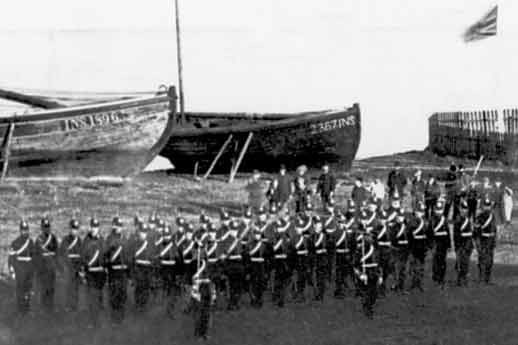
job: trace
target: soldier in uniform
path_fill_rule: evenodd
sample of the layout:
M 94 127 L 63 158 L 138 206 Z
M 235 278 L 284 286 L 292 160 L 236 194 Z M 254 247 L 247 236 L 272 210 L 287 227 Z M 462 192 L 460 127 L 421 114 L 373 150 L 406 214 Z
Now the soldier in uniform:
M 56 272 L 57 266 L 56 259 L 56 255 L 58 248 L 58 242 L 56 236 L 51 231 L 51 227 L 50 220 L 45 216 L 41 221 L 41 229 L 42 231 L 38 237 L 37 237 L 35 245 L 36 255 L 35 259 L 36 275 L 40 292 L 40 300 L 44 310 L 48 313 L 54 312 L 55 287 L 56 281 Z
M 8 266 L 11 277 L 16 280 L 16 301 L 18 313 L 23 316 L 29 312 L 30 306 L 31 293 L 33 285 L 33 276 L 34 272 L 33 259 L 35 252 L 34 244 L 29 235 L 29 224 L 23 220 L 20 223 L 20 234 L 11 244 L 9 248 Z
M 220 257 L 223 253 L 222 248 L 219 244 L 217 236 L 218 227 L 213 223 L 209 223 L 208 228 L 208 232 L 209 236 L 206 245 L 207 272 L 212 283 L 215 288 L 216 302 L 218 301 L 219 297 L 222 293 L 223 289 L 223 277 L 222 279 L 223 269 L 222 264 L 220 261 Z
M 192 284 L 192 278 L 196 270 L 196 252 L 197 248 L 195 247 L 196 243 L 194 237 L 194 229 L 193 225 L 189 223 L 185 225 L 185 233 L 183 241 L 179 241 L 180 245 L 178 247 L 180 251 L 183 262 L 183 277 L 182 282 L 184 286 L 185 292 L 189 292 L 191 288 Z M 191 306 L 188 299 L 185 302 L 187 305 L 183 312 L 188 313 L 191 311 Z
M 194 313 L 194 336 L 203 340 L 208 340 L 208 332 L 210 323 L 211 309 L 211 305 L 215 302 L 216 292 L 210 278 L 210 274 L 208 269 L 207 254 L 204 248 L 200 251 L 197 260 L 197 269 L 192 278 L 193 280 L 193 284 L 191 292 L 191 304 L 193 305 Z
M 352 255 L 355 249 L 355 242 L 352 228 L 354 221 L 354 217 L 348 221 L 346 217 L 340 213 L 338 217 L 338 225 L 336 235 L 335 249 L 336 253 L 335 280 L 335 289 L 334 296 L 341 299 L 345 297 L 345 289 L 347 286 L 346 281 L 347 277 L 351 276 L 353 271 L 352 262 Z
M 87 286 L 87 302 L 89 310 L 89 327 L 97 327 L 99 319 L 99 314 L 102 308 L 103 300 L 103 290 L 106 279 L 106 274 L 104 266 L 104 258 L 102 254 L 104 251 L 104 242 L 99 232 L 99 221 L 93 217 L 90 222 L 90 230 L 83 241 L 81 253 L 82 271 L 81 276 L 85 278 Z
M 134 285 L 134 298 L 136 309 L 139 313 L 145 311 L 149 301 L 151 277 L 153 272 L 153 259 L 155 255 L 153 249 L 153 244 L 147 239 L 149 228 L 147 224 L 143 224 L 139 230 L 139 237 L 135 242 L 131 251 L 131 275 Z
M 117 216 L 112 219 L 112 231 L 106 240 L 104 256 L 104 262 L 108 272 L 109 301 L 111 310 L 111 319 L 113 323 L 120 324 L 124 320 L 127 297 L 128 273 L 130 263 L 129 250 L 127 241 L 123 238 L 122 231 L 123 224 L 120 218 Z
M 444 203 L 439 199 L 434 208 L 434 213 L 430 221 L 430 234 L 433 240 L 433 252 L 432 275 L 432 280 L 443 289 L 445 283 L 446 261 L 447 252 L 450 247 L 450 238 L 449 227 L 446 214 L 444 210 Z
M 272 251 L 274 276 L 273 297 L 273 301 L 276 306 L 283 308 L 285 303 L 286 289 L 291 276 L 291 269 L 288 260 L 288 255 L 290 250 L 288 229 L 290 226 L 290 222 L 284 219 L 278 222 L 282 224 L 277 224 L 276 230 L 272 242 Z
M 328 283 L 331 283 L 333 276 L 334 268 L 335 264 L 336 244 L 336 236 L 337 222 L 335 214 L 335 206 L 334 201 L 332 198 L 326 205 L 326 213 L 323 219 L 323 230 L 325 234 L 326 243 L 325 243 L 327 255 L 327 269 L 326 274 Z
M 179 294 L 179 286 L 176 278 L 180 276 L 182 261 L 182 257 L 176 244 L 173 240 L 173 237 L 170 226 L 166 226 L 163 232 L 163 239 L 157 248 L 157 267 L 159 267 L 159 274 L 162 284 L 164 296 L 166 300 L 166 313 L 169 318 L 174 318 L 174 309 L 176 298 Z
M 318 216 L 314 216 L 313 220 L 314 228 L 314 232 L 312 240 L 312 254 L 315 264 L 316 286 L 314 300 L 317 301 L 323 302 L 326 288 L 326 283 L 329 267 L 328 263 L 329 257 L 327 251 L 327 247 L 326 234 L 323 228 L 324 226 L 322 219 Z
M 487 196 L 482 203 L 482 210 L 476 219 L 474 236 L 476 241 L 479 258 L 478 266 L 479 268 L 479 280 L 487 284 L 490 284 L 494 255 L 494 250 L 496 243 L 496 223 L 492 207 L 492 202 Z
M 223 259 L 225 260 L 225 273 L 229 282 L 229 298 L 227 308 L 227 310 L 237 310 L 241 307 L 239 305 L 243 289 L 244 269 L 243 261 L 247 258 L 243 258 L 244 251 L 239 234 L 239 222 L 236 220 L 232 220 L 230 224 L 229 235 L 222 245 L 224 249 Z
M 426 256 L 430 244 L 429 237 L 429 233 L 428 231 L 429 227 L 425 218 L 426 207 L 424 203 L 418 202 L 413 215 L 408 219 L 407 229 L 408 227 L 410 254 L 411 284 L 410 289 L 417 289 L 423 292 L 423 287 L 422 283 L 424 274 L 424 268 Z
M 386 293 L 386 282 L 388 278 L 393 272 L 391 239 L 389 231 L 389 215 L 385 209 L 379 209 L 376 225 L 373 230 L 374 231 L 373 238 L 376 242 L 378 266 L 382 277 L 379 289 L 379 297 L 385 297 Z M 393 205 L 398 200 L 394 196 L 392 200 Z M 399 211 L 399 207 L 394 209 Z M 397 211 L 393 212 L 397 215 Z M 398 217 L 394 215 L 394 221 L 396 217 Z
M 395 265 L 396 282 L 394 288 L 395 291 L 400 292 L 404 292 L 407 273 L 407 268 L 410 251 L 410 244 L 409 239 L 411 235 L 409 232 L 406 222 L 404 211 L 400 208 L 395 220 L 389 227 L 389 234 L 392 245 L 393 261 Z M 417 201 L 416 207 L 423 201 Z
M 311 225 L 311 222 L 306 222 L 298 217 L 296 226 L 294 228 L 294 232 L 291 237 L 291 248 L 293 248 L 293 252 L 290 256 L 293 260 L 297 277 L 296 284 L 296 291 L 295 300 L 300 303 L 305 302 L 305 290 L 311 279 L 310 256 L 309 249 L 310 251 L 310 242 L 309 237 L 305 236 L 306 233 Z
M 263 304 L 263 294 L 266 288 L 266 269 L 265 264 L 267 253 L 267 247 L 264 241 L 262 231 L 256 228 L 253 232 L 253 236 L 250 240 L 247 246 L 249 261 L 249 268 L 251 287 L 251 305 L 255 308 L 261 308 Z
M 60 246 L 60 254 L 61 260 L 65 269 L 65 279 L 66 301 L 66 311 L 77 311 L 78 305 L 78 296 L 80 280 L 79 273 L 81 270 L 81 253 L 82 241 L 78 234 L 80 225 L 78 220 L 72 219 L 70 222 L 70 232 L 63 239 Z
M 375 234 L 366 232 L 360 236 L 360 242 L 355 254 L 355 272 L 358 277 L 362 302 L 363 311 L 369 319 L 373 319 L 373 309 L 377 299 L 378 287 L 381 283 L 381 276 L 377 258 L 376 242 L 373 237 Z
M 454 240 L 457 262 L 456 266 L 457 268 L 457 286 L 467 286 L 467 277 L 469 270 L 469 264 L 473 248 L 473 233 L 472 222 L 469 216 L 468 204 L 465 200 L 461 200 L 459 207 L 459 212 L 454 222 Z

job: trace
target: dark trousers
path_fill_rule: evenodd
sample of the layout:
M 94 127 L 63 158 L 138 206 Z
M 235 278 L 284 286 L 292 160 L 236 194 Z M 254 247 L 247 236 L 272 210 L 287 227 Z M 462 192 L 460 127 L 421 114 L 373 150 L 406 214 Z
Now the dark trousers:
M 266 275 L 265 266 L 264 262 L 252 262 L 250 266 L 250 272 L 251 294 L 251 306 L 259 308 L 263 305 L 263 294 L 265 290 L 266 286 Z
M 437 201 L 437 199 L 436 198 L 432 198 L 430 199 L 426 199 L 425 202 L 426 209 L 425 214 L 426 218 L 429 219 L 431 218 L 433 211 L 433 209 Z
M 276 305 L 280 307 L 283 307 L 285 303 L 286 291 L 287 286 L 290 278 L 291 278 L 291 273 L 288 266 L 286 259 L 274 259 L 274 283 L 273 300 Z
M 467 200 L 468 208 L 468 217 L 471 219 L 475 219 L 476 215 L 477 207 L 477 200 L 475 199 L 469 199 Z
M 362 304 L 363 311 L 365 315 L 369 318 L 373 318 L 374 306 L 377 300 L 378 290 L 378 275 L 376 271 L 369 268 L 366 273 L 367 277 L 367 282 L 360 281 L 360 289 Z
M 335 248 L 329 248 L 328 246 L 327 253 L 327 263 L 326 276 L 328 283 L 332 282 L 335 265 L 336 255 Z
M 38 269 L 37 274 L 38 284 L 40 295 L 40 302 L 42 306 L 44 311 L 48 312 L 52 312 L 54 309 L 55 289 L 56 277 L 55 267 L 53 264 L 45 262 L 47 260 L 43 259 L 45 260 L 42 264 Z
M 160 273 L 161 282 L 163 289 L 163 295 L 166 301 L 166 312 L 169 317 L 174 317 L 174 309 L 176 302 L 177 297 L 179 294 L 179 287 L 177 283 L 177 274 L 175 266 L 161 266 L 159 271 Z
M 310 275 L 311 274 L 309 261 L 309 257 L 306 255 L 297 255 L 296 260 L 296 267 L 297 279 L 296 283 L 297 291 L 297 300 L 301 302 L 305 300 L 305 290 L 307 285 L 308 285 L 311 278 Z
M 425 267 L 426 249 L 416 249 L 411 252 L 410 260 L 411 280 L 411 284 L 410 289 L 417 289 L 423 292 L 424 265 Z
M 201 283 L 199 287 L 200 301 L 194 301 L 194 334 L 196 337 L 205 338 L 207 335 L 209 327 L 211 304 L 211 294 L 210 283 Z
M 393 254 L 395 265 L 396 282 L 395 287 L 396 291 L 403 291 L 405 287 L 405 284 L 407 272 L 407 268 L 409 256 L 409 250 L 406 248 L 398 248 L 393 250 Z
M 379 265 L 382 271 L 382 283 L 380 286 L 380 294 L 384 297 L 386 290 L 386 281 L 389 275 L 393 274 L 394 269 L 394 265 L 392 259 L 392 251 L 390 247 L 386 247 L 380 246 L 379 249 Z
M 239 309 L 239 305 L 243 289 L 244 271 L 243 263 L 239 260 L 230 260 L 227 264 L 226 274 L 228 278 L 229 284 L 229 298 L 227 308 L 229 310 L 235 310 Z
M 99 315 L 102 308 L 103 300 L 103 289 L 105 284 L 106 278 L 105 272 L 89 272 L 86 274 L 87 290 L 87 299 L 89 319 L 92 326 L 97 326 L 99 321 Z
M 480 249 L 478 267 L 479 265 L 479 277 L 480 281 L 482 281 L 486 283 L 490 283 L 491 279 L 492 269 L 494 257 L 494 251 L 495 243 L 494 238 L 495 237 L 486 239 L 482 238 L 479 245 Z
M 77 311 L 78 307 L 79 293 L 80 278 L 79 277 L 79 269 L 78 265 L 68 264 L 65 269 L 65 280 L 66 306 L 69 310 L 73 311 Z
M 346 286 L 347 288 L 346 280 L 348 276 L 352 276 L 353 272 L 352 265 L 352 261 L 350 255 L 346 253 L 336 253 L 335 278 L 335 297 L 344 297 L 345 291 Z
M 30 263 L 28 264 L 20 264 L 15 266 L 16 284 L 16 296 L 17 308 L 18 312 L 22 315 L 26 314 L 30 309 L 31 292 L 33 287 L 34 272 Z
M 322 207 L 325 209 L 328 204 L 329 204 L 331 199 L 330 197 L 330 193 L 321 193 L 320 195 L 322 203 Z
M 326 288 L 326 282 L 328 275 L 328 258 L 326 254 L 317 254 L 316 259 L 316 283 L 315 300 L 322 301 L 324 300 L 324 296 Z
M 441 242 L 436 242 L 434 249 L 433 255 L 432 272 L 432 280 L 436 283 L 442 285 L 445 283 L 446 266 L 447 250 L 447 245 Z
M 109 300 L 111 311 L 111 320 L 117 323 L 121 323 L 124 319 L 126 306 L 127 296 L 127 274 L 125 270 L 110 270 L 108 276 Z
M 456 247 L 457 269 L 457 285 L 462 286 L 467 285 L 467 276 L 469 272 L 469 268 L 470 258 L 472 253 L 473 247 L 470 242 L 461 244 Z M 471 237 L 469 240 L 471 241 Z
M 151 279 L 153 271 L 153 268 L 149 266 L 137 265 L 135 269 L 133 278 L 135 287 L 134 292 L 134 297 L 136 309 L 141 312 L 145 310 L 148 304 L 149 299 L 150 295 Z
M 453 213 L 455 216 L 458 211 L 458 202 L 457 198 L 454 194 L 450 193 L 447 193 L 444 208 L 444 215 L 448 220 L 451 208 L 453 207 Z

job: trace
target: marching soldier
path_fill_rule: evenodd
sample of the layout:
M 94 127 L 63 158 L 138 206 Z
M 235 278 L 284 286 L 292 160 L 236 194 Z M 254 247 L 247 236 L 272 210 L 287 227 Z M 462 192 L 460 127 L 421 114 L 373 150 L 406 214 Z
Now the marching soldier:
M 355 243 L 352 229 L 354 218 L 353 218 L 348 221 L 341 213 L 338 219 L 338 226 L 336 234 L 335 251 L 336 251 L 335 284 L 335 289 L 334 296 L 341 299 L 345 297 L 346 279 L 351 276 L 353 271 L 352 262 L 352 255 L 355 249 Z
M 164 296 L 166 299 L 166 313 L 169 318 L 174 318 L 174 309 L 176 298 L 179 294 L 179 283 L 176 278 L 180 276 L 182 260 L 179 250 L 176 244 L 173 240 L 173 236 L 170 227 L 166 226 L 163 232 L 163 239 L 157 248 L 157 265 L 159 268 L 159 274 L 162 284 Z
M 193 277 L 193 284 L 191 292 L 191 304 L 193 305 L 194 313 L 194 335 L 200 339 L 204 340 L 208 340 L 208 332 L 210 323 L 211 309 L 211 304 L 215 303 L 216 296 L 216 292 L 210 278 L 210 274 L 207 267 L 207 257 L 204 249 L 198 253 L 197 264 L 198 268 Z
M 430 244 L 429 240 L 428 225 L 425 219 L 426 206 L 421 202 L 419 202 L 414 213 L 408 220 L 408 224 L 407 226 L 409 235 L 410 257 L 410 262 L 411 276 L 412 276 L 410 289 L 418 289 L 419 291 L 423 291 L 423 287 L 422 283 L 424 275 L 424 268 L 426 256 Z
M 472 222 L 469 216 L 468 204 L 465 200 L 461 200 L 459 207 L 459 213 L 458 213 L 454 223 L 454 239 L 457 262 L 457 286 L 467 286 L 467 277 L 469 270 L 469 264 L 473 248 L 473 233 Z
M 360 236 L 360 243 L 355 254 L 355 272 L 359 279 L 360 290 L 362 299 L 362 305 L 364 313 L 369 319 L 373 319 L 373 309 L 377 299 L 378 287 L 382 282 L 382 278 L 380 274 L 378 265 L 376 245 L 373 233 L 365 233 Z
M 34 272 L 33 259 L 35 252 L 34 244 L 29 235 L 29 224 L 23 220 L 20 223 L 20 234 L 11 244 L 9 249 L 8 266 L 11 277 L 16 280 L 16 294 L 17 310 L 20 315 L 24 315 L 28 313 L 30 309 L 30 305 L 31 293 L 33 285 L 33 276 Z
M 314 216 L 313 223 L 314 225 L 313 244 L 312 248 L 315 265 L 316 275 L 316 287 L 315 291 L 314 300 L 317 301 L 323 302 L 326 288 L 326 281 L 329 267 L 328 264 L 328 256 L 327 249 L 326 234 L 323 230 L 324 224 L 319 216 Z
M 182 282 L 187 293 L 191 290 L 192 284 L 192 278 L 196 270 L 196 249 L 195 244 L 196 244 L 193 233 L 194 229 L 192 224 L 185 224 L 185 232 L 184 236 L 183 241 L 179 241 L 180 245 L 178 245 L 181 255 L 183 262 L 183 277 Z M 184 313 L 188 313 L 192 310 L 188 300 L 187 301 L 187 305 L 185 309 L 184 308 Z
M 239 224 L 237 220 L 233 220 L 230 224 L 230 228 L 229 235 L 226 240 L 222 243 L 224 249 L 223 258 L 225 260 L 225 273 L 229 282 L 229 298 L 227 308 L 227 310 L 237 310 L 241 307 L 239 305 L 243 288 L 244 270 L 243 259 L 243 248 L 239 234 Z
M 139 237 L 135 242 L 131 251 L 131 275 L 134 285 L 134 298 L 136 309 L 139 313 L 145 311 L 150 297 L 150 284 L 153 271 L 153 257 L 154 259 L 153 245 L 148 239 L 148 234 L 149 228 L 147 224 L 143 224 L 139 230 Z
M 475 236 L 479 258 L 478 266 L 479 268 L 479 280 L 487 284 L 490 284 L 494 256 L 494 250 L 496 243 L 496 224 L 491 201 L 487 196 L 482 203 L 482 210 L 476 219 Z
M 66 310 L 69 311 L 77 311 L 78 305 L 78 296 L 80 280 L 79 274 L 81 270 L 81 253 L 82 241 L 78 234 L 80 225 L 78 220 L 72 219 L 70 222 L 70 232 L 63 239 L 60 246 L 60 256 L 65 269 Z
M 209 223 L 208 228 L 209 237 L 206 245 L 207 271 L 209 278 L 215 287 L 216 299 L 216 303 L 218 299 L 218 294 L 222 293 L 224 289 L 223 278 L 222 279 L 223 269 L 222 262 L 220 262 L 220 257 L 223 253 L 222 252 L 222 248 L 219 244 L 217 236 L 217 226 L 213 223 Z
M 99 221 L 93 217 L 90 222 L 90 230 L 83 241 L 81 253 L 81 260 L 83 269 L 81 275 L 86 280 L 87 290 L 87 302 L 89 310 L 89 328 L 98 327 L 98 322 L 99 314 L 102 308 L 103 300 L 103 290 L 106 279 L 106 275 L 104 267 L 104 259 L 102 254 L 104 251 L 104 242 L 99 232 Z
M 130 262 L 128 245 L 122 234 L 123 223 L 117 215 L 112 221 L 112 231 L 106 240 L 104 256 L 104 262 L 108 272 L 109 301 L 111 310 L 111 319 L 113 323 L 120 324 L 124 320 L 127 297 L 128 273 Z
M 58 242 L 56 237 L 51 231 L 51 227 L 50 220 L 45 216 L 41 221 L 41 229 L 42 231 L 36 240 L 35 246 L 36 254 L 36 274 L 40 291 L 40 300 L 44 310 L 48 313 L 54 312 L 55 287 L 56 281 L 56 255 L 58 248 Z
M 290 222 L 281 218 L 277 225 L 272 244 L 273 267 L 274 273 L 273 301 L 276 306 L 280 308 L 284 308 L 286 293 L 286 289 L 291 276 L 291 270 L 288 262 L 289 244 L 290 239 L 287 231 L 290 226 Z
M 323 219 L 323 230 L 325 234 L 326 243 L 325 243 L 327 255 L 327 269 L 326 273 L 328 282 L 331 283 L 335 265 L 336 235 L 337 223 L 335 213 L 334 202 L 333 198 L 326 203 L 326 215 Z
M 248 255 L 250 260 L 249 265 L 249 269 L 251 281 L 251 305 L 255 308 L 261 308 L 263 304 L 263 296 L 266 286 L 266 271 L 265 260 L 267 252 L 267 248 L 265 243 L 263 240 L 262 232 L 258 229 L 254 229 L 253 237 L 248 244 Z
M 439 199 L 434 208 L 434 213 L 430 221 L 430 233 L 433 239 L 433 252 L 432 275 L 432 280 L 443 289 L 444 289 L 446 269 L 446 260 L 447 252 L 450 247 L 450 237 L 448 221 L 444 209 L 444 203 Z
M 410 241 L 409 243 L 410 234 L 406 222 L 404 211 L 400 209 L 394 222 L 390 225 L 389 232 L 391 239 L 393 250 L 392 252 L 395 265 L 396 282 L 394 288 L 395 291 L 400 292 L 404 292 L 407 273 L 407 268 L 410 251 Z M 416 206 L 423 201 L 416 201 Z
M 308 285 L 311 279 L 310 262 L 309 249 L 310 251 L 310 242 L 309 237 L 305 236 L 306 233 L 311 225 L 311 222 L 306 222 L 299 218 L 295 227 L 294 233 L 291 237 L 292 242 L 291 246 L 294 250 L 292 257 L 293 257 L 295 270 L 297 274 L 296 289 L 296 293 L 295 300 L 300 303 L 305 302 L 305 291 L 306 285 Z
M 374 229 L 374 240 L 376 241 L 378 266 L 382 276 L 382 282 L 379 289 L 379 297 L 385 297 L 386 293 L 386 282 L 388 278 L 393 272 L 393 270 L 391 240 L 390 235 L 388 230 L 389 216 L 385 210 L 381 209 L 378 213 L 378 220 Z M 394 196 L 392 202 L 395 203 L 397 199 Z M 395 221 L 396 216 L 394 216 Z M 397 215 L 396 210 L 395 213 Z

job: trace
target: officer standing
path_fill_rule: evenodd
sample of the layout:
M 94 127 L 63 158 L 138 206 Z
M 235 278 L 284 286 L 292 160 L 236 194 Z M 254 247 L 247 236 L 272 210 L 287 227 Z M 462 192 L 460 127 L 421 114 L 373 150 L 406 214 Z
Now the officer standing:
M 467 286 L 467 277 L 469 270 L 469 264 L 473 248 L 473 233 L 472 222 L 469 216 L 468 209 L 468 205 L 466 201 L 462 200 L 459 206 L 459 213 L 454 223 L 454 239 L 457 262 L 456 266 L 457 268 L 457 286 Z
M 130 262 L 128 243 L 122 236 L 122 230 L 123 224 L 121 219 L 117 216 L 112 219 L 112 231 L 106 241 L 104 256 L 105 267 L 108 269 L 108 276 L 109 300 L 111 310 L 111 319 L 113 323 L 120 324 L 124 320 L 127 297 L 128 273 Z
M 395 266 L 396 282 L 395 287 L 395 291 L 400 292 L 404 291 L 407 272 L 407 268 L 410 251 L 410 247 L 409 242 L 410 234 L 407 227 L 404 211 L 400 209 L 396 217 L 395 222 L 390 225 L 389 229 L 393 250 L 392 249 Z M 416 208 L 423 202 L 421 201 L 417 201 Z
M 106 279 L 106 275 L 104 265 L 104 258 L 102 254 L 104 251 L 104 242 L 99 232 L 99 223 L 96 218 L 92 218 L 90 222 L 90 230 L 83 241 L 81 253 L 82 270 L 81 275 L 85 278 L 87 286 L 87 301 L 89 312 L 89 323 L 88 328 L 98 327 L 99 315 L 103 302 L 103 290 Z
M 63 239 L 60 246 L 60 257 L 65 269 L 65 279 L 66 301 L 66 311 L 77 311 L 78 305 L 79 288 L 80 280 L 79 274 L 81 270 L 81 253 L 82 241 L 79 235 L 79 229 L 80 225 L 78 219 L 72 219 L 69 224 L 70 228 L 70 232 Z
M 444 288 L 445 281 L 446 267 L 447 261 L 446 263 L 447 252 L 450 247 L 450 231 L 446 215 L 444 209 L 444 203 L 440 200 L 435 204 L 434 213 L 430 221 L 430 233 L 433 239 L 433 252 L 432 275 L 432 281 L 442 288 Z
M 328 256 L 326 244 L 326 234 L 323 230 L 324 225 L 321 218 L 318 216 L 314 216 L 313 222 L 314 226 L 314 232 L 312 242 L 312 254 L 315 262 L 316 278 L 316 287 L 315 291 L 314 300 L 317 301 L 323 302 L 326 289 L 326 283 L 328 272 Z
M 496 243 L 496 223 L 492 207 L 492 202 L 487 196 L 482 203 L 482 210 L 476 220 L 475 230 L 476 230 L 475 236 L 479 258 L 478 266 L 479 268 L 479 280 L 487 284 L 490 284 L 494 255 L 494 251 Z
M 329 171 L 329 165 L 325 164 L 322 168 L 322 173 L 318 180 L 316 193 L 320 194 L 323 209 L 325 209 L 327 204 L 333 199 L 335 191 L 336 185 L 336 179 L 334 175 Z
M 359 278 L 360 292 L 362 301 L 362 305 L 364 313 L 369 319 L 373 318 L 374 311 L 373 309 L 377 299 L 378 287 L 381 282 L 381 276 L 379 270 L 375 240 L 372 233 L 365 232 L 361 237 L 359 242 L 360 242 L 355 254 L 355 272 Z
M 27 222 L 23 220 L 20 223 L 20 234 L 11 244 L 9 248 L 8 266 L 11 277 L 16 280 L 16 293 L 17 311 L 22 316 L 28 313 L 30 309 L 31 292 L 33 285 L 33 276 L 34 272 L 33 259 L 35 252 L 34 244 L 29 235 L 29 226 Z
M 51 231 L 51 227 L 50 220 L 45 216 L 41 221 L 41 231 L 42 231 L 36 240 L 36 274 L 40 291 L 40 298 L 43 309 L 48 313 L 52 313 L 54 310 L 55 288 L 56 280 L 56 255 L 58 248 L 58 242 L 56 237 Z
M 177 246 L 173 239 L 170 226 L 166 226 L 163 232 L 163 241 L 158 245 L 157 257 L 158 261 L 157 265 L 159 268 L 159 274 L 162 284 L 164 296 L 166 299 L 166 313 L 169 318 L 174 318 L 174 309 L 176 298 L 179 294 L 179 283 L 177 279 L 180 275 L 182 264 L 182 259 Z
M 150 284 L 153 271 L 153 261 L 154 255 L 152 243 L 149 243 L 148 234 L 149 229 L 147 224 L 143 224 L 139 230 L 139 238 L 135 241 L 134 246 L 131 251 L 131 275 L 135 286 L 134 295 L 134 299 L 137 312 L 144 312 L 148 304 L 150 293 Z
M 255 308 L 261 308 L 263 304 L 263 296 L 266 286 L 266 277 L 265 260 L 267 252 L 267 248 L 265 243 L 263 240 L 263 233 L 257 228 L 253 230 L 253 235 L 248 244 L 249 267 L 251 288 L 251 305 Z
M 239 310 L 241 295 L 243 290 L 244 270 L 243 257 L 244 251 L 238 231 L 239 227 L 239 224 L 237 220 L 233 220 L 230 224 L 230 233 L 223 245 L 224 251 L 223 258 L 225 260 L 225 272 L 229 282 L 229 299 L 227 307 L 227 310 Z
M 277 224 L 276 229 L 272 243 L 273 268 L 274 272 L 273 301 L 276 306 L 283 309 L 285 303 L 286 289 L 291 276 L 291 270 L 288 261 L 288 256 L 290 248 L 289 242 L 290 240 L 287 230 L 291 222 L 283 220 Z
M 412 216 L 408 220 L 408 231 L 409 235 L 410 257 L 411 283 L 410 290 L 417 289 L 422 292 L 423 290 L 423 286 L 424 268 L 426 256 L 430 244 L 429 237 L 429 227 L 425 215 L 426 207 L 423 202 L 419 202 Z
M 334 296 L 341 299 L 345 297 L 346 280 L 348 276 L 350 276 L 353 271 L 352 266 L 352 255 L 355 249 L 355 242 L 352 227 L 354 222 L 354 218 L 348 221 L 347 218 L 340 213 L 338 217 L 338 225 L 336 235 L 335 250 L 336 254 L 335 277 L 335 289 Z

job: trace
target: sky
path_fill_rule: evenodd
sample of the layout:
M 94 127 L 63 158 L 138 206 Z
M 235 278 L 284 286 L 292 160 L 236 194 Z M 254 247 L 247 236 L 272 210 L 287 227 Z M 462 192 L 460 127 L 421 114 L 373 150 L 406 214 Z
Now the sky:
M 424 148 L 427 144 L 427 118 L 435 111 L 497 109 L 515 106 L 515 82 L 518 78 L 518 44 L 518 2 L 510 0 L 499 1 L 499 36 L 466 45 L 461 38 L 463 31 L 486 13 L 497 2 L 484 0 L 318 0 L 180 0 L 186 103 L 187 110 L 218 111 L 302 111 L 343 107 L 358 101 L 362 112 L 362 137 L 358 156 L 363 157 Z M 176 83 L 176 73 L 173 0 L 87 0 L 66 1 L 62 0 L 7 0 L 0 13 L 0 44 L 2 51 L 0 62 L 0 85 L 41 89 L 115 91 L 155 90 L 162 83 Z

